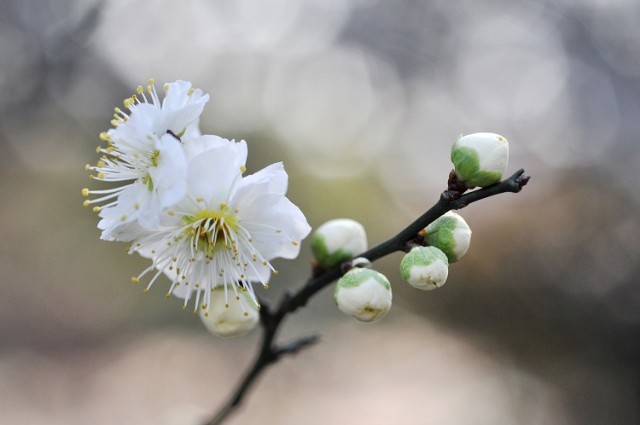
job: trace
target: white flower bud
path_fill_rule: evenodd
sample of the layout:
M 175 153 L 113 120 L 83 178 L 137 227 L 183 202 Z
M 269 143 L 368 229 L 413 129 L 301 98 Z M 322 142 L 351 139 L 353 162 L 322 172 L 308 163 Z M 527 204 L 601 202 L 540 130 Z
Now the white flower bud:
M 497 134 L 491 133 L 475 133 L 459 138 L 454 144 L 451 151 L 451 159 L 453 163 L 459 180 L 470 186 L 486 187 L 500 181 L 506 169 L 509 153 L 509 148 L 507 139 Z
M 248 333 L 256 326 L 259 321 L 259 308 L 248 292 L 238 291 L 237 297 L 231 290 L 225 295 L 224 287 L 218 285 L 213 291 L 211 295 L 211 305 L 206 309 L 200 309 L 200 316 L 204 324 L 209 331 L 219 336 L 227 337 L 244 335 Z
M 343 218 L 331 220 L 318 227 L 313 234 L 311 240 L 311 247 L 314 257 L 320 266 L 326 268 L 330 268 L 366 251 L 367 247 L 367 239 L 364 227 L 359 223 L 350 219 Z
M 442 286 L 446 281 L 448 274 L 448 261 L 446 255 L 436 247 L 426 247 L 420 246 L 414 248 L 407 254 L 403 258 L 400 264 L 400 272 L 402 279 L 409 283 L 412 287 L 422 290 L 431 290 Z
M 464 219 L 458 214 L 450 210 L 430 224 L 421 232 L 427 245 L 436 247 L 442 251 L 447 257 L 449 263 L 454 263 L 464 256 L 469 247 L 472 231 Z
M 334 295 L 334 299 L 339 309 L 344 313 L 362 322 L 369 322 L 377 320 L 385 316 L 391 308 L 392 298 L 391 286 L 387 278 L 382 274 L 370 269 L 362 268 L 353 268 L 346 273 L 343 277 L 339 279 L 335 287 Z

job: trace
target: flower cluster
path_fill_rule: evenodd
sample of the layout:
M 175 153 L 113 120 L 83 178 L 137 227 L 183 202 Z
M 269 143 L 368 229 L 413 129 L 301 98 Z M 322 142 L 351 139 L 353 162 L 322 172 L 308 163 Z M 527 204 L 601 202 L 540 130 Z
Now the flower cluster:
M 326 222 L 315 231 L 312 237 L 312 248 L 317 265 L 322 268 L 330 268 L 339 264 L 349 266 L 349 270 L 339 279 L 334 291 L 334 299 L 339 309 L 346 314 L 362 322 L 371 322 L 384 317 L 390 309 L 392 300 L 391 285 L 385 276 L 370 268 L 371 264 L 365 257 L 352 259 L 367 249 L 367 239 L 363 226 L 351 219 L 337 219 Z M 457 213 L 449 211 L 420 231 L 411 247 L 400 263 L 400 277 L 413 287 L 422 290 L 433 290 L 444 285 L 448 276 L 449 265 L 461 259 L 468 251 L 472 232 L 465 220 Z M 451 158 L 455 168 L 456 179 L 468 188 L 489 186 L 500 181 L 506 168 L 509 153 L 507 140 L 502 136 L 491 133 L 476 133 L 459 138 L 452 147 Z
M 104 143 L 97 148 L 100 158 L 95 165 L 86 165 L 95 180 L 111 183 L 112 187 L 97 189 L 83 188 L 84 206 L 92 206 L 100 218 L 98 226 L 103 240 L 131 242 L 129 253 L 137 253 L 151 260 L 150 266 L 131 280 L 136 283 L 145 279 L 147 291 L 162 274 L 172 281 L 167 293 L 184 299 L 184 309 L 195 299 L 194 311 L 206 317 L 215 312 L 222 323 L 237 311 L 255 326 L 258 302 L 251 285 L 257 282 L 266 287 L 272 275 L 277 273 L 270 262 L 276 258 L 292 259 L 298 255 L 301 241 L 311 230 L 302 212 L 286 196 L 288 177 L 281 163 L 273 164 L 251 175 L 246 175 L 247 144 L 201 133 L 198 120 L 210 97 L 184 80 L 165 84 L 163 98 L 157 93 L 152 79 L 146 87 L 139 86 L 133 96 L 124 100 L 124 110 L 116 107 L 111 129 L 99 136 Z M 217 326 L 225 336 L 245 331 Z

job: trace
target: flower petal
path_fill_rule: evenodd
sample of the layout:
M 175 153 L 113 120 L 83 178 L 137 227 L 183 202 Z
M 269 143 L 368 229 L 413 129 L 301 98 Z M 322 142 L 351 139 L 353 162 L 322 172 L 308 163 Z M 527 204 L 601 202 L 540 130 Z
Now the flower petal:
M 164 208 L 179 202 L 185 195 L 187 187 L 186 179 L 187 173 L 187 162 L 184 150 L 180 142 L 171 135 L 166 134 L 156 141 L 156 150 L 158 151 L 157 166 L 149 168 L 149 173 L 157 192 L 159 207 Z
M 240 181 L 230 202 L 233 205 L 238 209 L 243 210 L 254 201 L 257 196 L 268 193 L 284 196 L 286 192 L 288 184 L 288 176 L 281 162 L 272 164 L 253 174 L 245 177 Z
M 103 219 L 98 223 L 98 228 L 103 230 L 101 239 L 108 240 L 131 241 L 139 236 L 140 226 L 153 225 L 153 221 L 146 217 L 141 220 L 141 214 L 144 210 L 149 208 L 152 203 L 151 193 L 141 182 L 137 181 L 128 186 L 120 192 L 117 203 L 102 209 L 98 215 Z M 140 220 L 139 226 L 133 226 L 130 224 L 136 220 Z
M 273 194 L 263 194 L 255 198 L 247 207 L 240 211 L 242 215 L 242 224 L 251 234 L 254 246 L 267 261 L 277 257 L 289 259 L 294 258 L 299 254 L 301 240 L 309 234 L 311 228 L 301 210 L 286 197 Z
M 202 198 L 210 208 L 217 209 L 219 205 L 228 201 L 234 185 L 241 178 L 242 168 L 246 162 L 247 150 L 246 142 L 242 141 L 238 143 L 232 143 L 215 146 L 195 156 L 189 163 L 188 178 L 189 193 L 195 198 Z

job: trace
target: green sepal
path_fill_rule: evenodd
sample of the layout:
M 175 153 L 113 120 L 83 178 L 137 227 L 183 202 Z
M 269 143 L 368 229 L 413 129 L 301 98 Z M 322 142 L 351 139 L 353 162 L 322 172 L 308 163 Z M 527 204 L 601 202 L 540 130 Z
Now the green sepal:
M 318 264 L 325 268 L 330 268 L 343 262 L 349 260 L 353 257 L 353 253 L 350 252 L 343 249 L 339 249 L 331 254 L 328 251 L 325 239 L 322 235 L 315 233 L 311 239 L 311 249 L 314 257 Z

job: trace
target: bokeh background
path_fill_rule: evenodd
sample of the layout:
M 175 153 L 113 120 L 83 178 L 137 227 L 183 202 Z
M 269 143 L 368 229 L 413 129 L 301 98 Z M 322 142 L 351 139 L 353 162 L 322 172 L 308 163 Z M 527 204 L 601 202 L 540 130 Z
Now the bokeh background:
M 476 1 L 362 0 L 183 0 L 3 0 L 0 11 L 0 424 L 198 424 L 220 407 L 253 358 L 260 332 L 238 339 L 221 339 L 208 334 L 197 318 L 182 311 L 177 300 L 165 300 L 161 282 L 147 295 L 129 281 L 147 262 L 124 253 L 125 245 L 99 241 L 95 215 L 81 205 L 80 189 L 90 184 L 83 165 L 94 162 L 98 132 L 108 129 L 112 109 L 152 76 L 160 83 L 184 79 L 212 94 L 201 121 L 203 131 L 249 141 L 249 172 L 281 159 L 290 173 L 290 198 L 300 206 L 314 227 L 333 217 L 352 217 L 366 225 L 371 245 L 385 240 L 435 202 L 447 181 L 450 145 L 459 134 L 490 130 L 507 136 L 511 146 L 510 173 L 522 167 L 533 179 L 520 195 L 506 194 L 469 206 L 461 212 L 474 230 L 470 252 L 450 269 L 448 284 L 433 293 L 413 290 L 398 278 L 399 253 L 375 264 L 393 283 L 394 307 L 384 320 L 366 326 L 340 314 L 332 303 L 332 290 L 327 288 L 285 324 L 282 339 L 320 331 L 322 342 L 268 370 L 229 424 L 635 424 L 639 422 L 640 278 L 640 172 L 640 3 L 633 0 Z M 263 296 L 275 301 L 285 288 L 298 288 L 308 275 L 310 258 L 306 242 L 299 260 L 275 263 L 281 272 Z

